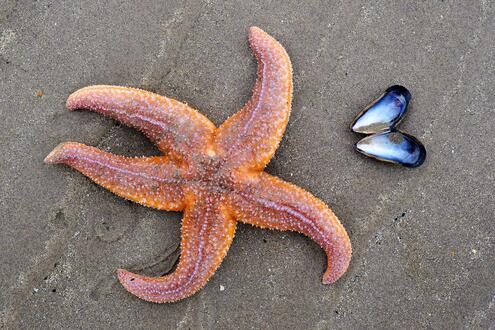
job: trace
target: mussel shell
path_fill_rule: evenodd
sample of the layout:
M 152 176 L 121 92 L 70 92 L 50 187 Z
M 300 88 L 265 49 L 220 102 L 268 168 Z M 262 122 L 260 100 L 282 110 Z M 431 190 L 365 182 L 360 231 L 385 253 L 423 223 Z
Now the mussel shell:
M 365 137 L 356 144 L 355 147 L 357 151 L 365 155 L 379 160 L 402 165 L 408 167 L 417 167 L 424 163 L 426 156 L 426 150 L 422 143 L 413 136 L 394 130 L 386 132 L 379 133 Z
M 404 87 L 399 85 L 395 85 L 390 87 L 377 99 L 369 105 L 360 113 L 355 118 L 351 125 L 351 130 L 358 133 L 368 134 L 372 134 L 387 131 L 395 127 L 405 116 L 409 102 L 411 98 L 411 93 Z

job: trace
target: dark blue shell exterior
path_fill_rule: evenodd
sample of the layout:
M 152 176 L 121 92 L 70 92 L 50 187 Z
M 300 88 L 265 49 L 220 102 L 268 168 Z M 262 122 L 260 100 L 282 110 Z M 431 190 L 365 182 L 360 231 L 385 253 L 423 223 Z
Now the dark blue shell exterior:
M 426 157 L 426 150 L 422 143 L 412 136 L 393 129 L 392 131 L 374 134 L 366 137 L 359 141 L 355 146 L 356 150 L 363 154 L 380 160 L 402 165 L 411 168 L 420 166 L 424 161 Z
M 407 111 L 408 105 L 411 98 L 411 93 L 404 87 L 399 85 L 395 85 L 388 88 L 379 98 L 374 101 L 359 114 L 355 118 L 351 125 L 351 129 L 355 132 L 365 134 L 372 134 L 387 131 L 393 129 L 404 117 Z

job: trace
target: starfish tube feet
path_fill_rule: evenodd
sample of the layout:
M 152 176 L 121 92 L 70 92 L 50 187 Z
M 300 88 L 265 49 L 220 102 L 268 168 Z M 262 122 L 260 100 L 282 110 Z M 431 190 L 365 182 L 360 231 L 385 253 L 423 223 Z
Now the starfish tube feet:
M 222 197 L 214 194 L 201 195 L 186 208 L 182 222 L 181 256 L 176 270 L 172 273 L 162 277 L 154 278 L 138 275 L 125 270 L 118 270 L 118 279 L 129 292 L 146 301 L 161 303 L 176 301 L 190 296 L 202 288 L 213 275 L 225 256 L 233 240 L 236 224 L 229 211 L 221 203 Z
M 322 280 L 324 284 L 329 284 L 334 282 L 344 274 L 348 267 L 352 254 L 352 250 L 349 238 L 343 226 L 331 210 L 321 201 L 301 188 L 263 172 L 258 178 L 253 179 L 239 190 L 238 194 L 232 196 L 232 207 L 238 221 L 264 228 L 295 231 L 304 234 L 320 245 L 327 254 L 328 264 Z

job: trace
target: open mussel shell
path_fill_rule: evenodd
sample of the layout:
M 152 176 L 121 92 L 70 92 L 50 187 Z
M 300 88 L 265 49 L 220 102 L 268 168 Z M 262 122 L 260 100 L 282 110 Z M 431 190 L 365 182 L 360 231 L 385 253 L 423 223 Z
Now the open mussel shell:
M 364 109 L 361 113 L 357 115 L 351 125 L 352 131 L 365 134 L 372 134 L 387 131 L 393 128 L 402 120 L 406 113 L 409 102 L 411 98 L 411 94 L 404 86 L 395 85 L 388 88 L 383 94 Z
M 426 150 L 422 143 L 412 136 L 395 130 L 368 136 L 359 141 L 355 146 L 357 151 L 365 155 L 379 160 L 402 165 L 408 167 L 418 167 L 423 163 L 426 157 Z

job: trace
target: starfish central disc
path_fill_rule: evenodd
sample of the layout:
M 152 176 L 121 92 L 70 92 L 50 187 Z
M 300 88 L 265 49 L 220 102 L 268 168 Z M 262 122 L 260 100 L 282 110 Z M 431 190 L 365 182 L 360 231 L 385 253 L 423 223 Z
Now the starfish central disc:
M 134 274 L 125 270 L 118 270 L 119 281 L 128 291 L 142 299 L 159 303 L 176 301 L 192 295 L 203 287 L 219 267 L 232 242 L 237 221 L 265 228 L 300 232 L 313 240 L 323 248 L 327 255 L 328 263 L 322 280 L 326 284 L 333 283 L 344 274 L 348 267 L 352 252 L 348 235 L 336 216 L 324 203 L 303 189 L 270 175 L 263 170 L 273 156 L 280 142 L 289 118 L 292 96 L 292 69 L 290 60 L 284 48 L 273 38 L 259 28 L 253 27 L 249 31 L 249 43 L 258 62 L 258 71 L 251 98 L 239 112 L 232 116 L 218 128 L 204 116 L 184 103 L 142 90 L 115 86 L 90 86 L 74 92 L 67 100 L 68 110 L 88 109 L 112 118 L 142 132 L 163 152 L 164 156 L 130 158 L 111 154 L 95 148 L 74 142 L 61 143 L 45 159 L 45 163 L 63 163 L 79 171 L 95 182 L 122 197 L 159 210 L 183 211 L 181 238 L 181 256 L 176 270 L 168 275 L 155 278 Z

